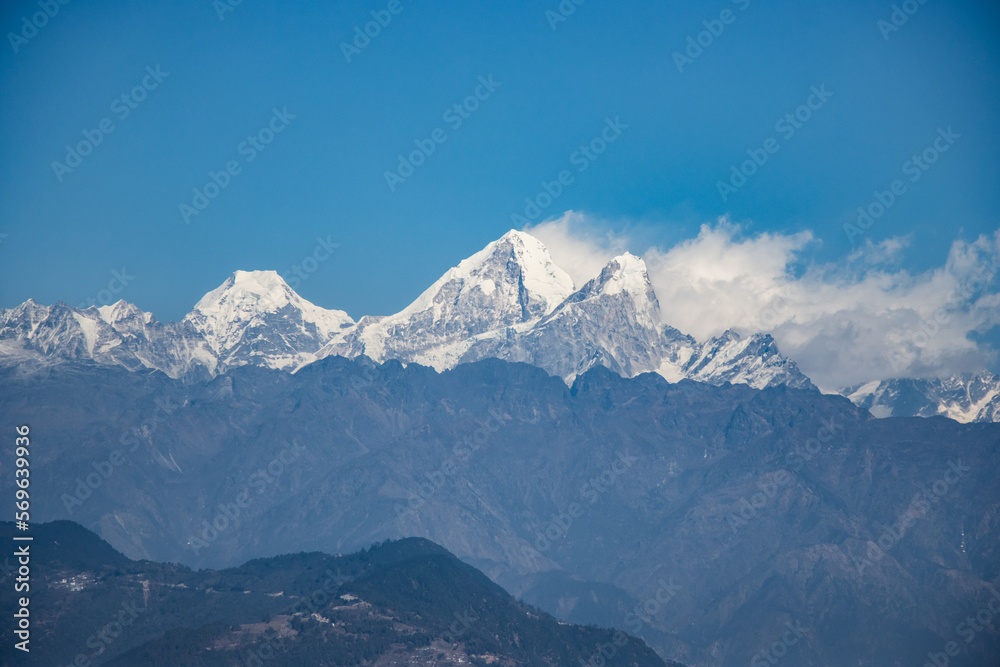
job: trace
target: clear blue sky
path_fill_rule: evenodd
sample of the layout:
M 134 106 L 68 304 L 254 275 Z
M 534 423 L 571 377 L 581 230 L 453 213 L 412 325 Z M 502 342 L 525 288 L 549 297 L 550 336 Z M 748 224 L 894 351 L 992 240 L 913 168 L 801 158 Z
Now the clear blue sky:
M 510 216 L 565 168 L 575 177 L 542 217 L 574 208 L 617 223 L 642 222 L 666 245 L 695 236 L 699 225 L 726 213 L 757 231 L 813 231 L 818 261 L 834 260 L 852 251 L 842 226 L 876 189 L 886 190 L 910 156 L 933 144 L 938 128 L 951 126 L 962 138 L 867 232 L 872 241 L 912 232 L 911 270 L 942 264 L 951 241 L 993 231 L 1000 221 L 1000 95 L 997 3 L 929 0 L 885 40 L 877 24 L 893 12 L 889 1 L 585 2 L 553 30 L 545 13 L 560 2 L 397 1 L 402 9 L 348 64 L 340 46 L 388 2 L 264 3 L 246 0 L 220 18 L 211 0 L 158 3 L 90 3 L 72 0 L 15 51 L 9 34 L 22 32 L 24 18 L 41 11 L 37 2 L 6 2 L 0 16 L 5 38 L 0 54 L 0 201 L 0 308 L 26 301 L 77 303 L 100 292 L 122 266 L 134 277 L 119 295 L 166 320 L 177 319 L 235 269 L 276 269 L 285 276 L 327 236 L 341 246 L 297 289 L 307 300 L 357 316 L 396 312 L 449 267 L 514 226 Z M 746 185 L 723 201 L 715 184 L 771 136 L 781 147 Z M 415 173 L 390 191 L 383 174 L 439 127 L 447 138 Z M 233 159 L 241 170 L 207 207 L 186 225 L 178 207 Z M 600 134 L 608 116 L 629 126 L 582 174 L 570 163 L 571 153 Z M 834 95 L 788 140 L 775 130 L 775 122 L 807 101 L 811 87 L 824 84 Z M 51 166 L 106 118 L 115 128 L 61 182 Z M 673 57 L 727 7 L 733 21 L 680 73 Z M 501 85 L 456 129 L 442 115 L 491 75 Z M 252 161 L 238 147 L 284 107 L 295 116 Z M 140 84 L 156 65 L 169 74 L 124 119 L 120 97 Z

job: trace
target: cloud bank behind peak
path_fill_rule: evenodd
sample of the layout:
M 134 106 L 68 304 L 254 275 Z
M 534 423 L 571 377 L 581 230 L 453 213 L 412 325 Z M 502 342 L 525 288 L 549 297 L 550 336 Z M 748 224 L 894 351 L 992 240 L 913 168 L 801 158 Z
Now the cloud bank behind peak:
M 633 233 L 609 231 L 604 224 L 582 213 L 569 211 L 561 216 L 524 229 L 546 245 L 554 261 L 579 285 L 594 277 L 611 258 L 629 249 L 644 259 L 666 323 L 702 341 L 732 328 L 742 333 L 765 332 L 772 333 L 784 355 L 792 358 L 823 391 L 894 377 L 944 377 L 994 367 L 998 356 L 992 343 L 1000 327 L 1000 231 L 970 241 L 954 240 L 944 265 L 916 274 L 899 267 L 909 242 L 906 236 L 868 243 L 836 263 L 811 263 L 808 251 L 818 243 L 811 232 L 749 234 L 742 226 L 723 219 L 702 226 L 697 236 L 664 248 L 653 244 L 640 253 Z

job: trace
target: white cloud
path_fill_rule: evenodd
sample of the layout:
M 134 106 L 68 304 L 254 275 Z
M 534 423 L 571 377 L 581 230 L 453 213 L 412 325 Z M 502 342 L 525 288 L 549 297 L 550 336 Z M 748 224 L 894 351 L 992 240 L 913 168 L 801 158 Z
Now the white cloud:
M 540 240 L 548 249 L 555 263 L 568 273 L 577 289 L 597 275 L 606 264 L 615 256 L 629 250 L 628 238 L 608 232 L 601 234 L 598 230 L 600 226 L 580 213 L 567 211 L 562 217 L 542 223 L 524 230 Z
M 996 288 L 1000 265 L 1000 232 L 970 242 L 954 241 L 945 266 L 914 275 L 897 267 L 909 244 L 907 236 L 865 246 L 837 264 L 801 266 L 807 250 L 816 243 L 811 233 L 745 235 L 741 227 L 723 219 L 714 225 L 703 225 L 697 236 L 666 249 L 651 246 L 643 253 L 666 323 L 703 340 L 731 328 L 743 333 L 763 331 L 773 334 L 781 350 L 824 390 L 885 378 L 942 376 L 983 369 L 993 361 L 994 351 L 969 339 L 969 332 L 985 332 L 1000 324 L 1000 298 Z M 572 212 L 526 230 L 547 244 L 555 262 L 569 272 L 578 286 L 596 274 L 611 257 L 629 248 L 629 236 L 598 232 L 599 224 L 579 213 Z

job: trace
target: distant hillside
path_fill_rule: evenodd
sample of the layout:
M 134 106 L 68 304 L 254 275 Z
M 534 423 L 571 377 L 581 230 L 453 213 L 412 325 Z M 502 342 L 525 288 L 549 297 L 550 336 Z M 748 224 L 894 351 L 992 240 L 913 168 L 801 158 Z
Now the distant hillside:
M 33 629 L 30 660 L 4 652 L 3 665 L 112 665 L 120 667 L 273 665 L 316 666 L 413 664 L 458 665 L 553 665 L 601 664 L 601 653 L 618 664 L 639 667 L 665 664 L 649 647 L 621 632 L 559 623 L 547 614 L 517 602 L 484 575 L 430 541 L 417 538 L 386 542 L 348 556 L 305 553 L 254 560 L 233 569 L 195 571 L 180 565 L 128 560 L 91 532 L 72 522 L 60 521 L 33 526 L 31 608 Z M 14 597 L 3 595 L 0 610 L 7 619 L 13 614 Z M 0 537 L 10 543 L 14 524 L 1 522 Z M 5 648 L 12 645 L 10 624 L 4 624 L 1 637 Z

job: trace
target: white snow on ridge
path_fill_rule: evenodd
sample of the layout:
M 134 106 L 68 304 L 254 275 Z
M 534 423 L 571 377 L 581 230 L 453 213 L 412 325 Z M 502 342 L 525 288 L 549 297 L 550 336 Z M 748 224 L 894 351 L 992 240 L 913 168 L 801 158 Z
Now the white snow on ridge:
M 574 284 L 569 275 L 554 263 L 547 249 L 537 238 L 523 232 L 511 230 L 499 240 L 517 240 L 521 245 L 523 259 L 520 263 L 524 269 L 523 282 L 527 290 L 543 299 L 546 303 L 545 313 L 550 312 L 574 291 Z
M 624 292 L 632 294 L 644 294 L 649 288 L 649 282 L 645 262 L 640 258 L 627 252 L 612 259 L 608 266 L 614 265 L 618 268 L 609 274 L 609 278 L 601 285 L 600 292 L 609 295 Z
M 321 345 L 343 330 L 344 326 L 353 324 L 353 320 L 343 311 L 323 309 L 302 298 L 292 290 L 275 271 L 236 271 L 219 287 L 205 295 L 185 318 L 202 334 L 212 349 L 218 353 L 231 350 L 239 344 L 248 328 L 266 325 L 269 319 L 281 319 L 280 312 L 287 308 L 299 314 L 301 321 L 298 326 L 300 333 L 306 334 L 303 324 L 312 324 L 323 338 Z
M 363 354 L 377 361 L 393 358 L 427 365 L 439 370 L 453 367 L 478 337 L 537 320 L 553 310 L 573 292 L 573 284 L 568 274 L 556 265 L 542 243 L 526 233 L 513 230 L 448 270 L 410 304 L 396 314 L 375 318 L 363 318 L 354 327 L 319 351 L 318 358 L 333 355 L 353 356 Z
M 860 386 L 851 392 L 844 395 L 853 402 L 857 402 L 867 395 L 874 393 L 880 384 L 880 381 L 874 380 Z
M 494 280 L 484 274 L 495 267 L 491 262 L 505 243 L 509 243 L 522 272 L 521 279 L 529 294 L 545 303 L 545 313 L 549 312 L 573 292 L 573 284 L 568 274 L 554 264 L 547 250 L 538 240 L 525 233 L 512 230 L 498 240 L 490 243 L 484 249 L 461 261 L 457 266 L 450 269 L 403 310 L 380 321 L 382 325 L 405 320 L 418 313 L 430 310 L 434 313 L 433 321 L 437 321 L 443 314 L 438 303 L 438 296 L 445 287 L 453 283 L 457 284 L 459 294 L 478 288 L 486 295 L 493 295 L 498 286 Z
M 1000 384 L 978 399 L 974 399 L 967 393 L 966 397 L 967 401 L 965 405 L 957 401 L 944 401 L 939 407 L 939 412 L 945 416 L 960 422 L 966 423 L 976 420 L 980 415 L 984 414 L 986 410 L 1000 395 Z
M 80 313 L 74 312 L 73 317 L 78 324 L 85 338 L 87 350 L 92 357 L 98 336 L 98 330 L 96 322 Z
M 928 416 L 940 415 L 963 423 L 1000 421 L 1000 377 L 986 370 L 947 378 L 895 379 L 869 382 L 856 388 L 846 388 L 840 392 L 860 407 L 867 408 L 875 417 L 900 416 Z
M 127 319 L 132 316 L 137 315 L 140 322 L 147 325 L 151 323 L 154 319 L 152 313 L 142 311 L 134 305 L 121 299 L 114 304 L 95 307 L 101 318 L 108 324 L 117 329 L 117 324 L 122 321 Z

